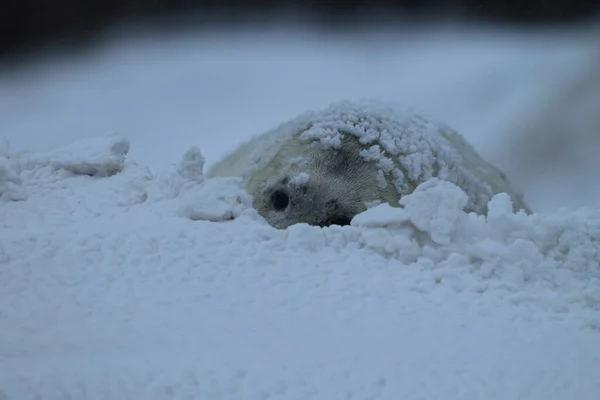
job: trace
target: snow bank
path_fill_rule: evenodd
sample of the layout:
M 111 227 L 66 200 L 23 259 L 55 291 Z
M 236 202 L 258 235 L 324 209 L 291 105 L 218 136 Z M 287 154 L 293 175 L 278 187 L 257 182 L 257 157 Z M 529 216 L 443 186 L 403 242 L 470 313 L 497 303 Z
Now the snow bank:
M 0 396 L 13 399 L 418 399 L 596 399 L 600 389 L 600 210 L 589 208 L 531 215 L 511 212 L 510 198 L 502 193 L 491 199 L 488 218 L 462 212 L 467 195 L 451 183 L 430 179 L 402 200 L 402 210 L 382 204 L 355 217 L 351 226 L 322 228 L 299 224 L 282 231 L 272 228 L 257 215 L 238 178 L 206 179 L 203 175 L 204 158 L 197 148 L 188 149 L 179 163 L 156 173 L 127 159 L 128 140 L 110 136 L 79 142 L 67 148 L 43 154 L 14 153 L 4 144 L 0 149 Z
M 19 167 L 16 161 L 11 155 L 10 148 L 8 142 L 5 138 L 0 137 L 0 199 L 10 200 L 15 201 L 24 199 L 24 194 L 23 194 L 20 186 L 21 180 L 18 174 Z

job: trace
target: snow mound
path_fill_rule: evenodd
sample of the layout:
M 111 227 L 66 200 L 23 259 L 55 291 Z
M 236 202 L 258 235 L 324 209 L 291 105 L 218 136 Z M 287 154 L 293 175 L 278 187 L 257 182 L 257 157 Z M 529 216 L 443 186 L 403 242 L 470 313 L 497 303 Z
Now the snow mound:
M 10 147 L 7 140 L 0 136 L 0 201 L 3 200 L 14 201 L 23 200 L 25 196 L 20 185 L 21 184 L 21 180 L 19 176 L 19 167 L 11 154 Z
M 28 194 L 20 201 L 0 201 L 0 398 L 13 399 L 377 399 L 596 399 L 600 389 L 600 210 L 589 208 L 546 214 L 513 213 L 510 197 L 501 193 L 490 200 L 488 217 L 462 211 L 468 196 L 454 184 L 433 178 L 402 199 L 403 209 L 380 204 L 355 217 L 350 226 L 321 228 L 300 224 L 282 230 L 273 229 L 255 212 L 239 178 L 206 178 L 203 174 L 204 158 L 198 148 L 189 148 L 178 163 L 155 172 L 126 159 L 127 140 L 110 136 L 76 143 L 68 148 L 42 154 L 0 153 L 11 165 L 12 182 Z
M 29 168 L 33 168 L 38 165 L 50 165 L 54 168 L 68 171 L 74 174 L 94 176 L 110 176 L 120 172 L 123 168 L 126 154 L 129 152 L 129 141 L 119 135 L 108 135 L 81 140 L 69 146 L 47 153 L 34 154 L 26 159 L 26 164 Z

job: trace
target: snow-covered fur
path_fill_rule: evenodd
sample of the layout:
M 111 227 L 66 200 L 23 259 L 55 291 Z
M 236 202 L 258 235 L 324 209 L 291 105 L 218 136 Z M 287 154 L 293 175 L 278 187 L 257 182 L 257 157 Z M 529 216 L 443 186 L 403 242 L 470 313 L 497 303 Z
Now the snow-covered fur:
M 356 215 L 372 205 L 384 202 L 397 207 L 402 196 L 412 193 L 419 184 L 433 177 L 452 182 L 464 190 L 469 198 L 465 211 L 487 214 L 487 204 L 494 194 L 505 192 L 513 199 L 514 210 L 528 209 L 521 195 L 514 190 L 502 172 L 479 156 L 463 137 L 447 127 L 400 106 L 374 101 L 345 102 L 335 103 L 324 110 L 305 113 L 294 119 L 248 141 L 216 164 L 208 173 L 207 177 L 226 176 L 239 176 L 243 178 L 247 190 L 253 197 L 253 206 L 273 227 L 282 228 L 301 222 L 319 226 L 346 225 Z

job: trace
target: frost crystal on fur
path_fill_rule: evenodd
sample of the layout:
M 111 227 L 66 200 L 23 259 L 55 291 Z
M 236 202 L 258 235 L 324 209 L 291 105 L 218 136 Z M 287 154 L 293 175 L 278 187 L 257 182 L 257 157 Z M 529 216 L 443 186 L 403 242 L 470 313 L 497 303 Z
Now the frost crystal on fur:
M 437 174 L 450 178 L 461 173 L 469 180 L 476 182 L 477 178 L 464 164 L 460 156 L 449 142 L 439 133 L 450 129 L 439 124 L 426 120 L 409 109 L 389 104 L 373 101 L 346 102 L 335 104 L 320 112 L 307 113 L 300 117 L 297 122 L 304 120 L 310 127 L 302 133 L 301 139 L 316 141 L 323 143 L 334 143 L 338 141 L 341 132 L 355 136 L 362 145 L 374 144 L 360 153 L 367 161 L 374 161 L 386 175 L 393 172 L 395 162 L 388 156 L 394 156 L 403 173 L 397 176 L 403 176 L 412 181 L 424 181 Z
M 300 173 L 290 181 L 290 184 L 298 186 L 303 185 L 308 183 L 310 178 L 310 175 L 306 173 Z

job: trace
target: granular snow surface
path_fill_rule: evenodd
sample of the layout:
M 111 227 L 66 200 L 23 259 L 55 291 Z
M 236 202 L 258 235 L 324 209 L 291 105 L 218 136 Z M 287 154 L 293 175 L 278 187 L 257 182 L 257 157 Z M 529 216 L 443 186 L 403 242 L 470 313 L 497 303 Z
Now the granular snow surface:
M 255 213 L 239 178 L 204 178 L 204 158 L 199 148 L 191 148 L 169 166 L 153 171 L 128 156 L 137 143 L 117 135 L 86 139 L 47 153 L 11 149 L 5 140 L 0 147 L 0 399 L 211 399 L 244 400 L 287 399 L 390 399 L 493 399 L 596 400 L 600 391 L 600 209 L 565 209 L 549 214 L 512 213 L 508 195 L 498 194 L 490 201 L 488 218 L 462 212 L 467 195 L 450 183 L 431 178 L 402 200 L 403 209 L 381 204 L 355 217 L 350 226 L 321 228 L 297 224 L 285 230 L 274 229 Z

